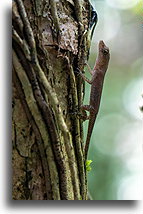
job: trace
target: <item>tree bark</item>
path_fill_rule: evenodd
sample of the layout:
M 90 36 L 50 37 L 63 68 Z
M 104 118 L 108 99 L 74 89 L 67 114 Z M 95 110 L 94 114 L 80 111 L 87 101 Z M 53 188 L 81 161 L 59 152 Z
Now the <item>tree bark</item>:
M 77 68 L 83 70 L 89 51 L 89 43 L 88 39 L 89 31 L 89 25 L 91 14 L 91 7 L 89 1 L 85 0 L 30 0 L 15 0 L 13 3 L 12 15 L 13 23 L 12 33 L 13 39 L 13 89 L 12 132 L 13 182 L 13 200 L 87 200 L 87 185 L 85 163 L 83 155 L 83 133 L 82 120 L 75 114 L 80 111 L 80 107 L 83 101 L 84 91 L 84 85 L 80 76 L 75 72 Z

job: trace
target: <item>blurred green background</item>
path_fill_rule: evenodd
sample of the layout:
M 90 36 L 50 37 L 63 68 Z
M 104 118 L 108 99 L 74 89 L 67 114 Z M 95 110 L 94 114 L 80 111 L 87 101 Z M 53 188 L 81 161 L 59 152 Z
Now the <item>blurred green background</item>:
M 142 169 L 142 141 L 143 137 L 142 130 L 142 114 L 139 108 L 142 104 L 143 84 L 142 69 L 143 71 L 143 17 L 142 0 L 91 0 L 91 2 L 98 14 L 98 21 L 92 41 L 89 61 L 89 65 L 93 67 L 95 62 L 99 40 L 104 40 L 105 44 L 110 48 L 111 57 L 108 71 L 107 71 L 105 80 L 100 109 L 92 135 L 88 159 L 93 161 L 91 165 L 92 169 L 88 174 L 88 185 L 90 194 L 93 200 L 136 200 L 141 199 L 141 191 L 142 183 L 141 179 Z M 86 82 L 84 104 L 89 104 L 90 87 Z M 84 122 L 85 134 L 85 140 L 88 126 L 88 121 Z M 90 77 L 87 70 L 86 71 L 86 76 Z

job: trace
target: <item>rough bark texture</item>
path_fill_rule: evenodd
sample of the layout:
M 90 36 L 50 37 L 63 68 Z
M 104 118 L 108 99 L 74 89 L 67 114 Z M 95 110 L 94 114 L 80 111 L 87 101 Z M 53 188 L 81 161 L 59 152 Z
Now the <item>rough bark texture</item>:
M 13 151 L 13 200 L 87 200 L 87 187 L 85 165 L 83 157 L 83 138 L 82 121 L 74 113 L 79 111 L 83 98 L 84 91 L 83 82 L 80 76 L 75 73 L 76 68 L 83 69 L 88 56 L 89 46 L 87 39 L 91 9 L 89 1 L 85 0 L 80 1 L 78 0 L 56 0 L 15 0 L 13 3 L 13 30 L 12 34 L 13 38 L 13 110 L 12 114 L 13 128 L 12 139 Z

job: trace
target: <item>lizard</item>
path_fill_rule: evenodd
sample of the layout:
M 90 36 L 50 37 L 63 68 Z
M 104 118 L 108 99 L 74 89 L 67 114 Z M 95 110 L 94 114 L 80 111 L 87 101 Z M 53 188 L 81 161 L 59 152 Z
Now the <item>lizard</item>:
M 81 77 L 90 84 L 91 84 L 90 101 L 89 105 L 82 105 L 81 108 L 82 111 L 84 116 L 86 115 L 85 121 L 87 119 L 89 119 L 88 129 L 86 141 L 84 150 L 84 154 L 85 162 L 87 159 L 88 152 L 90 141 L 90 140 L 94 126 L 97 115 L 99 110 L 101 97 L 104 79 L 104 77 L 108 67 L 110 57 L 109 48 L 105 45 L 103 41 L 100 41 L 99 43 L 99 47 L 98 54 L 93 70 L 90 68 L 88 64 L 87 63 L 91 76 L 92 74 L 92 79 L 90 80 L 84 76 L 84 75 L 81 71 L 80 73 Z M 86 111 L 89 111 L 89 115 L 87 118 Z

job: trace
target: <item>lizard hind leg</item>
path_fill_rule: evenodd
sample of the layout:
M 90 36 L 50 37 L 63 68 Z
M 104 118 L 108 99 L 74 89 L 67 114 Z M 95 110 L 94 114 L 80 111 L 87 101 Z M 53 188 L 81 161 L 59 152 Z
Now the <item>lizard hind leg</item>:
M 86 111 L 90 111 L 90 105 L 82 105 L 81 108 L 81 119 L 85 120 L 84 121 L 89 119 L 90 116 L 87 115 Z

